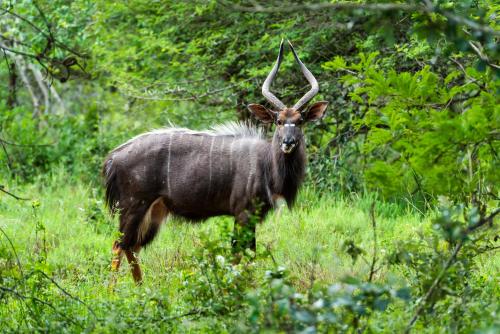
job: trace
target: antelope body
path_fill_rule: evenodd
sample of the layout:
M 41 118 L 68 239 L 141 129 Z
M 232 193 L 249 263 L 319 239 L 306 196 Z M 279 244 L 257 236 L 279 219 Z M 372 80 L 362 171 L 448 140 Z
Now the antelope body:
M 268 90 L 281 62 L 283 47 L 282 41 L 277 62 L 265 82 L 262 89 L 264 95 L 279 111 L 272 111 L 260 105 L 252 104 L 248 107 L 255 117 L 263 123 L 276 123 L 276 130 L 271 141 L 267 141 L 260 130 L 255 127 L 239 123 L 229 123 L 204 132 L 173 127 L 142 134 L 115 148 L 106 159 L 103 170 L 106 186 L 106 198 L 111 211 L 119 213 L 121 238 L 113 244 L 114 258 L 112 264 L 113 270 L 118 270 L 123 253 L 127 256 L 135 282 L 141 282 L 142 276 L 135 254 L 153 240 L 163 220 L 170 214 L 184 217 L 190 220 L 200 220 L 219 215 L 231 215 L 235 217 L 235 229 L 248 227 L 254 235 L 248 244 L 243 244 L 236 233 L 232 245 L 238 248 L 248 246 L 255 251 L 255 225 L 249 224 L 250 217 L 256 217 L 262 220 L 274 204 L 276 197 L 283 197 L 291 207 L 304 177 L 306 161 L 305 147 L 301 125 L 307 121 L 322 118 L 328 102 L 318 102 L 305 111 L 301 111 L 302 106 L 318 92 L 318 86 L 316 80 L 299 59 L 290 45 L 295 57 L 312 88 L 294 107 L 288 108 Z

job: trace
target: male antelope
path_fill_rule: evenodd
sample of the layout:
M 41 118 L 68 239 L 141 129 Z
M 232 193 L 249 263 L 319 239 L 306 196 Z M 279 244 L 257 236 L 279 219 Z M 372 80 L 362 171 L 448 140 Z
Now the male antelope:
M 295 59 L 312 88 L 290 109 L 268 90 L 282 62 L 283 46 L 282 40 L 276 63 L 263 84 L 262 91 L 264 96 L 277 110 L 271 110 L 259 104 L 251 104 L 247 107 L 257 119 L 264 123 L 275 122 L 276 128 L 272 140 L 268 142 L 258 128 L 236 123 L 229 123 L 204 132 L 172 127 L 142 134 L 115 148 L 108 156 L 103 167 L 106 189 L 106 199 L 112 213 L 118 211 L 121 236 L 113 245 L 112 270 L 118 270 L 123 252 L 130 263 L 134 280 L 140 283 L 142 276 L 135 254 L 154 239 L 162 222 L 169 213 L 192 220 L 199 220 L 218 215 L 231 215 L 235 217 L 235 230 L 249 228 L 253 234 L 251 240 L 244 243 L 236 233 L 233 239 L 233 248 L 249 247 L 255 251 L 255 224 L 249 224 L 250 217 L 256 217 L 261 221 L 272 207 L 277 197 L 283 197 L 291 207 L 304 177 L 306 161 L 305 145 L 301 127 L 305 122 L 323 118 L 328 102 L 317 102 L 307 109 L 303 108 L 319 91 L 317 80 L 300 60 L 289 41 Z

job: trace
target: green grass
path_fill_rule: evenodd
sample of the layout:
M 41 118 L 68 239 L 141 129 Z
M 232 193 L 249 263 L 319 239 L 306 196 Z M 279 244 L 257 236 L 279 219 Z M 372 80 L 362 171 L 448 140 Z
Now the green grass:
M 224 226 L 233 223 L 229 217 L 214 218 L 198 225 L 169 219 L 152 245 L 141 252 L 140 256 L 145 280 L 143 286 L 134 286 L 125 261 L 120 271 L 115 292 L 110 292 L 107 287 L 110 276 L 111 245 L 116 235 L 116 220 L 111 220 L 103 205 L 101 191 L 80 182 L 67 182 L 68 176 L 63 173 L 35 185 L 20 186 L 12 190 L 40 202 L 40 206 L 34 209 L 30 201 L 17 201 L 4 195 L 0 199 L 0 227 L 10 238 L 25 272 L 38 269 L 48 272 L 59 285 L 72 295 L 78 297 L 92 309 L 100 320 L 96 320 L 83 304 L 66 296 L 53 284 L 32 279 L 25 289 L 33 289 L 66 314 L 80 317 L 87 330 L 97 332 L 135 331 L 134 327 L 141 326 L 145 331 L 162 329 L 180 332 L 199 331 L 216 326 L 217 331 L 231 330 L 231 324 L 225 322 L 223 317 L 184 317 L 172 322 L 169 317 L 186 312 L 190 307 L 185 301 L 186 289 L 183 285 L 187 274 L 199 275 L 194 266 L 193 258 L 204 244 L 204 239 L 218 239 Z M 332 284 L 349 275 L 364 278 L 368 276 L 373 244 L 373 233 L 369 213 L 371 202 L 376 202 L 375 211 L 378 239 L 378 257 L 382 259 L 394 250 L 397 245 L 429 232 L 432 213 L 426 216 L 413 212 L 411 208 L 376 200 L 374 196 L 352 196 L 347 198 L 333 194 L 324 194 L 319 199 L 313 189 L 305 188 L 301 193 L 294 209 L 271 214 L 257 229 L 258 254 L 270 249 L 277 263 L 289 269 L 294 286 L 301 292 L 309 288 L 312 272 L 317 284 Z M 78 332 L 84 329 L 69 324 L 51 309 L 38 304 L 46 323 L 37 327 L 25 319 L 30 310 L 15 298 L 0 299 L 0 326 L 7 331 L 39 329 L 65 329 L 70 332 Z M 500 270 L 499 255 L 490 254 L 477 258 L 479 270 L 478 276 L 489 280 L 488 286 L 493 286 Z M 3 234 L 0 238 L 0 270 L 5 270 L 0 278 L 16 277 L 17 264 L 7 240 Z M 401 286 L 409 284 L 402 267 L 385 265 L 375 276 L 375 280 Z M 343 246 L 349 239 L 368 253 L 354 262 Z M 271 258 L 258 258 L 255 264 L 255 276 L 263 276 L 266 270 L 273 267 Z M 392 328 L 401 329 L 409 319 L 410 313 L 401 313 Z M 36 261 L 46 253 L 46 261 Z

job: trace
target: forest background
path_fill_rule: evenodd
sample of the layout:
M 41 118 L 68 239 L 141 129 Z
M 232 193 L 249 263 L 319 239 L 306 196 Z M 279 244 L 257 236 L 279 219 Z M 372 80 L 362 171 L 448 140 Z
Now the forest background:
M 294 1 L 63 1 L 4 1 L 0 1 L 0 326 L 7 331 L 88 331 L 107 332 L 145 330 L 239 332 L 258 331 L 313 332 L 496 332 L 499 328 L 498 183 L 500 53 L 500 4 L 493 0 L 353 1 L 308 2 Z M 170 221 L 159 241 L 143 254 L 147 280 L 140 288 L 123 277 L 115 292 L 108 292 L 110 246 L 117 224 L 105 211 L 100 171 L 105 155 L 115 146 L 137 134 L 171 124 L 200 130 L 230 120 L 252 121 L 245 105 L 265 102 L 259 89 L 273 64 L 281 38 L 291 39 L 302 60 L 321 83 L 318 99 L 331 102 L 326 118 L 305 128 L 309 157 L 307 180 L 295 210 L 272 216 L 259 228 L 257 259 L 231 266 L 229 244 L 232 221 L 221 217 L 196 226 Z M 285 103 L 291 103 L 310 89 L 288 52 L 272 89 Z

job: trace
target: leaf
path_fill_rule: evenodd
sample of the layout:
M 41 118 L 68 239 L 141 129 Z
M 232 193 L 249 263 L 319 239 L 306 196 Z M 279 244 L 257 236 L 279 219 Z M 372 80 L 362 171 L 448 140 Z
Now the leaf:
M 316 322 L 315 321 L 315 316 L 309 312 L 304 310 L 302 310 L 298 311 L 292 312 L 292 316 L 297 320 L 304 323 L 308 324 Z
M 396 290 L 395 296 L 406 301 L 409 301 L 411 298 L 411 289 L 407 287 Z
M 385 311 L 387 308 L 390 302 L 390 300 L 386 298 L 377 298 L 374 303 L 374 309 L 380 311 Z

